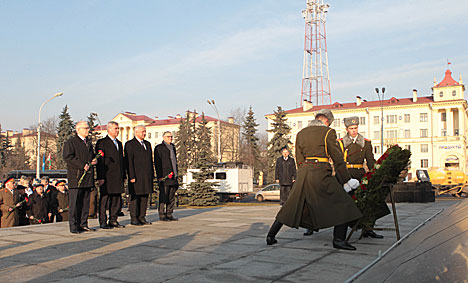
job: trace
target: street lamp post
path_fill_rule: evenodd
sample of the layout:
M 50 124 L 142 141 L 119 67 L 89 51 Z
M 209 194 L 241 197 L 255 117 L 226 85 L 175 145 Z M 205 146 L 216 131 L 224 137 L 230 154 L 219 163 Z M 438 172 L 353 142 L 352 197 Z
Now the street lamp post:
M 221 154 L 220 149 L 221 131 L 220 126 L 221 126 L 219 113 L 218 111 L 214 100 L 207 100 L 208 104 L 212 106 L 212 107 L 215 111 L 217 115 L 218 119 L 218 140 L 217 147 L 218 163 L 221 163 Z
M 41 127 L 41 113 L 42 109 L 46 103 L 47 104 L 50 101 L 55 98 L 63 95 L 63 92 L 58 92 L 60 93 L 53 94 L 55 95 L 44 102 L 43 102 L 39 109 L 38 122 L 37 133 L 38 137 L 37 152 L 37 159 L 36 174 L 36 178 L 39 179 L 40 177 L 40 147 Z
M 380 96 L 379 92 L 379 88 L 375 88 L 375 92 L 376 92 L 380 101 L 381 109 L 381 154 L 383 154 L 384 143 L 383 138 L 383 133 L 384 129 L 383 122 L 384 124 L 383 109 L 383 103 L 384 99 L 385 87 L 383 87 L 381 88 L 382 96 Z

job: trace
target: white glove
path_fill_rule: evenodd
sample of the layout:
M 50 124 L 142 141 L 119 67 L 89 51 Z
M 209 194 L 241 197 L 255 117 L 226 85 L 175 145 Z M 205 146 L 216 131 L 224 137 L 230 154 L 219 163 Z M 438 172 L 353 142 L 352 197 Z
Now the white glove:
M 346 192 L 350 192 L 351 190 L 356 189 L 359 185 L 360 184 L 358 180 L 356 179 L 351 179 L 346 183 L 345 183 L 343 187 Z

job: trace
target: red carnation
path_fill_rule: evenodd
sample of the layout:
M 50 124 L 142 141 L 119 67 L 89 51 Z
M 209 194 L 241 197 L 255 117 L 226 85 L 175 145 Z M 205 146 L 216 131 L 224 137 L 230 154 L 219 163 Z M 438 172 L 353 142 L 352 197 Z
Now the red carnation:
M 361 184 L 361 190 L 365 191 L 366 190 L 367 190 L 366 186 L 363 184 Z
M 174 175 L 174 174 L 172 171 L 168 176 L 169 179 L 172 179 Z
M 104 152 L 102 150 L 98 150 L 98 154 L 96 154 L 102 157 L 104 156 Z
M 357 199 L 356 195 L 352 195 L 352 199 L 354 200 L 358 200 Z

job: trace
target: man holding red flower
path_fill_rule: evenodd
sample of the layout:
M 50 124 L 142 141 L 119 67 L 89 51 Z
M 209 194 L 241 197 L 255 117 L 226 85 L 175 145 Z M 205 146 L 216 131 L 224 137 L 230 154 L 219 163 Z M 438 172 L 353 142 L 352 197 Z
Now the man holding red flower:
M 63 151 L 63 157 L 67 165 L 67 176 L 69 184 L 69 220 L 70 232 L 75 234 L 87 231 L 96 231 L 93 229 L 89 228 L 87 220 L 89 214 L 90 192 L 94 185 L 94 170 L 92 166 L 97 164 L 97 161 L 94 157 L 94 150 L 91 142 L 88 138 L 89 132 L 89 127 L 86 121 L 79 121 L 76 125 L 76 135 L 67 140 L 64 144 Z
M 178 188 L 177 174 L 178 170 L 175 147 L 172 141 L 173 137 L 172 132 L 168 131 L 163 133 L 163 142 L 155 147 L 154 154 L 154 163 L 159 184 L 159 188 L 160 192 L 159 197 L 159 217 L 161 221 L 177 221 L 178 219 L 173 217 L 173 212 L 175 201 L 175 194 Z

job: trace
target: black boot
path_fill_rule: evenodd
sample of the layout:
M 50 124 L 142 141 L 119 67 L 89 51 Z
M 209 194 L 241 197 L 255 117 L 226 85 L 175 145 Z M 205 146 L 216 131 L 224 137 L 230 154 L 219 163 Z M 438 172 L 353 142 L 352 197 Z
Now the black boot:
M 275 220 L 270 228 L 269 232 L 268 232 L 266 240 L 267 244 L 268 245 L 272 245 L 278 242 L 277 241 L 275 238 L 275 237 L 283 225 L 283 224 Z
M 337 249 L 352 250 L 356 250 L 356 248 L 344 240 L 338 239 L 339 238 L 334 238 L 333 241 L 333 247 Z
M 384 236 L 376 233 L 372 230 L 368 230 L 363 233 L 363 237 L 367 238 L 368 237 L 382 239 L 380 238 L 384 238 Z

